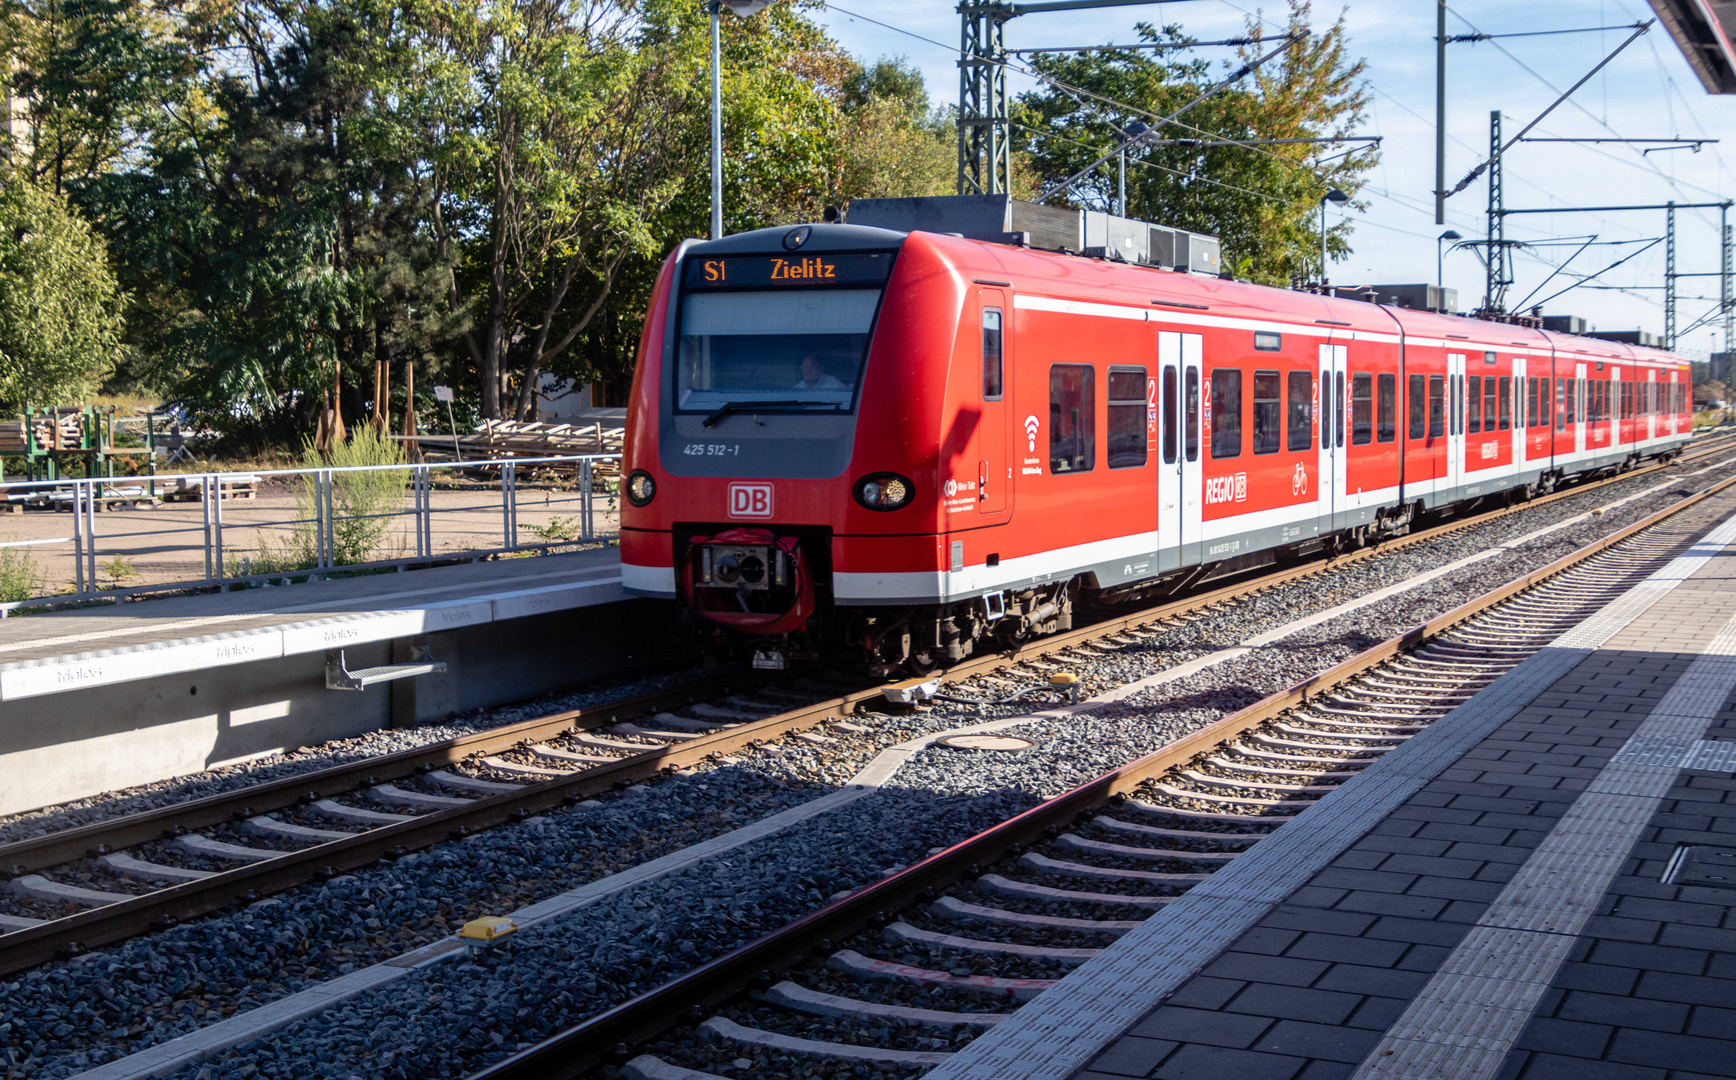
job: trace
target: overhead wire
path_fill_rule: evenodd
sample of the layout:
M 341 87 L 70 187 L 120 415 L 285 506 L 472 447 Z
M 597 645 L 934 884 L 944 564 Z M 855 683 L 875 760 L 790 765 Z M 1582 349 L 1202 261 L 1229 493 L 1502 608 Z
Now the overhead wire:
M 1025 65 L 1002 60 L 997 63 L 1002 67 L 1053 86 L 1078 100 L 1087 98 L 1127 113 L 1153 119 L 1165 119 L 1159 114 L 1069 83 L 1063 80 Z M 827 1 L 827 9 L 928 44 L 958 56 L 965 55 L 961 48 L 860 13 Z M 1267 199 L 1279 198 L 1247 188 L 1135 158 L 1136 164 Z M 1318 172 L 1301 163 L 1271 152 L 1257 145 L 1229 139 L 1235 145 L 1259 153 L 1297 169 L 1318 176 Z M 1421 210 L 1420 203 L 1387 190 L 1365 185 L 1364 190 L 1388 199 L 1407 209 Z M 1581 275 L 1565 270 L 1564 265 L 1555 263 L 1521 247 L 1522 254 L 1556 271 L 1581 280 L 1589 280 L 1597 275 Z M 1495 41 L 1490 41 L 1499 51 L 1556 93 L 1560 92 L 1552 83 Z M 1223 5 L 1277 29 L 1288 30 L 1286 26 L 1267 17 L 1262 12 L 1250 11 L 1226 0 L 1219 0 Z M 1039 136 L 1060 139 L 1088 149 L 1101 149 L 1075 139 L 1015 123 L 1011 125 Z M 1423 239 L 1434 239 L 1430 235 L 1419 233 L 1363 218 L 1358 222 L 1384 230 Z M 1175 126 L 1200 134 L 1218 138 L 1225 137 L 1177 119 L 1169 122 Z M 1525 177 L 1515 177 L 1528 186 L 1535 188 L 1546 198 L 1559 198 Z M 1481 33 L 1480 28 L 1449 7 L 1449 11 L 1474 32 Z M 1402 102 L 1375 88 L 1375 93 L 1385 97 L 1413 115 L 1418 115 Z M 1637 231 L 1613 221 L 1603 221 L 1607 226 L 1628 231 Z M 1452 137 L 1455 143 L 1474 153 L 1480 152 L 1456 137 Z M 1651 170 L 1675 185 L 1675 180 L 1653 165 Z M 1604 156 L 1631 166 L 1632 162 L 1604 152 Z M 1628 293 L 1655 306 L 1657 301 L 1636 293 Z M 1598 120 L 1578 102 L 1570 100 L 1574 107 Z M 1617 135 L 1621 134 L 1599 119 L 1599 125 Z M 1550 236 L 1535 226 L 1527 230 Z M 1628 292 L 1627 288 L 1616 286 L 1617 291 Z M 1284 200 L 1293 203 L 1303 200 Z

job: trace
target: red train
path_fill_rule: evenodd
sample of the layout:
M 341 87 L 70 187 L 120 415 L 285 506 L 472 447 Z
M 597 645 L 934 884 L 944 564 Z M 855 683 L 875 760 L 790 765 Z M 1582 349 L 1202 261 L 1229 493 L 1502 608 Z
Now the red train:
M 686 618 L 717 642 L 750 649 L 760 667 L 843 646 L 881 670 L 920 669 L 968 656 L 980 645 L 1066 628 L 1081 595 L 1115 599 L 1174 591 L 1215 571 L 1403 534 L 1419 516 L 1494 497 L 1533 495 L 1569 478 L 1624 469 L 1644 459 L 1679 453 L 1690 437 L 1690 365 L 1660 350 L 935 233 L 815 224 L 684 243 L 663 266 L 641 340 L 627 431 L 621 554 L 625 587 L 639 595 L 677 599 Z

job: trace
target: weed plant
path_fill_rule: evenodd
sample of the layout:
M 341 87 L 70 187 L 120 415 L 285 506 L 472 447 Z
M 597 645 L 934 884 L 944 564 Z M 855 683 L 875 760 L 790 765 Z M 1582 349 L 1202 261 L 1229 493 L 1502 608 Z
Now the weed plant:
M 332 473 L 333 565 L 353 565 L 393 556 L 385 540 L 394 519 L 388 516 L 402 510 L 407 476 L 402 470 L 382 469 L 375 471 Z M 258 553 L 230 561 L 230 576 L 291 574 L 318 566 L 317 506 L 318 476 L 310 473 L 299 477 L 295 492 L 297 522 L 285 536 L 275 537 L 260 530 Z M 310 469 L 397 465 L 407 464 L 401 445 L 366 426 L 359 426 L 349 441 L 340 444 L 324 456 L 308 441 L 304 445 L 300 467 Z
M 40 594 L 42 584 L 40 572 L 33 558 L 27 550 L 18 548 L 0 548 L 0 603 L 15 603 L 30 599 Z

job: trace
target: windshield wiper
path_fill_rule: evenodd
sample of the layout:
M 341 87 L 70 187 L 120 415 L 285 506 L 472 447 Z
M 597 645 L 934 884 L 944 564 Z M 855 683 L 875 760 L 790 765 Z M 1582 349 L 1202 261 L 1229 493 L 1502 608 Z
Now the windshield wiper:
M 736 400 L 728 402 L 706 417 L 701 426 L 708 429 L 713 427 L 729 414 L 739 412 L 752 412 L 773 409 L 796 408 L 831 405 L 834 411 L 840 411 L 844 406 L 840 403 L 810 400 L 780 400 L 764 401 Z

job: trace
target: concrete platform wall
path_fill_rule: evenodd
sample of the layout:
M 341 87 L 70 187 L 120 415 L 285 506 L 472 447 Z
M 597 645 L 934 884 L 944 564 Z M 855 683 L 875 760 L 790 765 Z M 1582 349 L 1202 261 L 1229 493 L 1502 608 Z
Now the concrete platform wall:
M 649 601 L 627 601 L 497 622 L 428 635 L 433 657 L 449 664 L 448 672 L 375 686 L 360 692 L 326 690 L 323 653 L 309 653 L 10 702 L 0 702 L 0 814 L 8 814 L 174 777 L 391 726 L 434 722 L 457 713 L 563 692 L 587 681 L 644 670 L 671 658 L 665 608 Z M 408 658 L 409 640 L 360 645 L 345 652 L 351 670 Z

